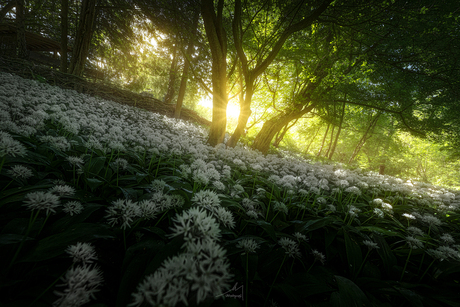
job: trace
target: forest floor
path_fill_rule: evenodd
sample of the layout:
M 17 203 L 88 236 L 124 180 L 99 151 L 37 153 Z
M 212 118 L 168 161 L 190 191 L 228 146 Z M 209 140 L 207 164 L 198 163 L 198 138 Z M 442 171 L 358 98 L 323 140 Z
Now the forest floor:
M 86 94 L 104 99 L 109 100 L 125 105 L 133 106 L 164 115 L 173 118 L 174 116 L 175 104 L 167 104 L 160 100 L 130 91 L 101 80 L 78 77 L 70 74 L 64 73 L 52 68 L 29 61 L 2 56 L 0 54 L 0 72 L 12 73 L 27 79 L 31 79 L 57 86 L 66 89 L 76 90 L 77 92 Z M 182 108 L 181 113 L 181 119 L 209 127 L 211 122 L 198 115 L 198 113 L 190 109 Z

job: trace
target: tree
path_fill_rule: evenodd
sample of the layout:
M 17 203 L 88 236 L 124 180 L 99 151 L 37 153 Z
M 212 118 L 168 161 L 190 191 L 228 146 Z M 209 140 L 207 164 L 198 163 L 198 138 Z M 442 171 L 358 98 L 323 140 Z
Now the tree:
M 29 53 L 27 49 L 25 33 L 25 15 L 24 0 L 17 0 L 16 3 L 16 18 L 17 40 L 17 54 L 19 58 L 26 59 L 29 57 Z
M 67 70 L 68 62 L 67 64 L 68 56 L 67 52 L 68 46 L 68 23 L 69 5 L 68 0 L 61 0 L 61 31 L 60 52 L 61 58 L 60 67 L 60 71 L 65 72 L 67 72 Z
M 73 47 L 72 56 L 69 69 L 69 73 L 79 76 L 81 76 L 83 73 L 88 55 L 92 37 L 94 30 L 94 23 L 96 16 L 96 0 L 83 0 L 81 9 L 79 23 L 75 43 Z

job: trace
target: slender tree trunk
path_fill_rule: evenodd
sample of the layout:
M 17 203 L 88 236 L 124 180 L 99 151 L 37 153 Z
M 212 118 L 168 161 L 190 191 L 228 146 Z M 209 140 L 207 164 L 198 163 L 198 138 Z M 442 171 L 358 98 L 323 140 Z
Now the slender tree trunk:
M 25 33 L 25 15 L 24 0 L 17 0 L 16 3 L 16 15 L 17 37 L 17 55 L 19 58 L 26 59 L 29 57 L 29 53 L 27 49 Z
M 79 76 L 82 76 L 85 66 L 86 61 L 89 53 L 89 49 L 94 28 L 94 24 L 96 15 L 96 0 L 83 0 L 81 8 L 79 24 L 77 30 L 75 43 L 73 49 L 72 58 L 69 69 L 69 73 Z
M 68 54 L 67 56 L 68 40 L 68 11 L 69 5 L 68 0 L 61 0 L 61 36 L 60 49 L 61 47 L 60 54 L 61 58 L 60 65 L 60 71 L 66 73 L 67 71 L 67 62 Z
M 346 104 L 344 101 L 342 107 L 342 112 L 341 116 L 338 130 L 335 138 L 334 143 L 329 154 L 329 160 L 332 160 L 332 157 L 335 151 L 339 137 L 340 133 L 341 133 L 345 111 Z
M 194 47 L 194 41 L 193 37 L 197 29 L 199 17 L 199 11 L 197 10 L 194 15 L 193 24 L 193 30 L 192 28 L 193 34 L 189 38 L 188 46 L 185 52 L 184 61 L 184 65 L 182 73 L 180 85 L 174 115 L 175 118 L 178 119 L 180 118 L 181 111 L 186 90 L 188 79 L 188 74 L 190 66 L 190 62 Z
M 326 131 L 323 138 L 319 152 L 317 154 L 318 158 L 321 154 L 324 146 L 325 141 L 327 137 L 330 126 L 330 123 L 328 123 Z
M 217 15 L 214 9 L 214 0 L 202 0 L 201 9 L 201 13 L 205 28 L 206 35 L 208 39 L 211 51 L 212 59 L 212 76 L 211 80 L 212 86 L 213 100 L 212 121 L 208 141 L 211 147 L 223 142 L 225 136 L 227 121 L 227 115 L 226 111 L 228 102 L 227 85 L 227 61 L 226 63 L 227 49 L 226 34 L 223 25 L 222 19 L 224 0 L 219 0 L 218 3 Z
M 175 93 L 175 87 L 177 76 L 177 69 L 178 55 L 177 44 L 175 44 L 173 48 L 172 54 L 173 58 L 170 67 L 169 78 L 168 89 L 164 99 L 164 102 L 168 104 L 171 103 Z
M 370 133 L 371 133 L 377 122 L 380 115 L 380 113 L 378 113 L 371 121 L 371 122 L 364 134 L 359 141 L 352 154 L 348 162 L 348 164 L 352 164 L 351 163 L 356 157 L 363 146 L 364 146 L 365 142 L 371 137 L 367 135 Z
M 312 139 L 307 147 L 305 151 L 305 153 L 308 153 L 309 149 L 314 141 L 316 137 L 321 129 L 321 127 L 319 127 L 315 133 Z
M 17 1 L 15 0 L 13 0 L 9 2 L 0 10 L 0 23 L 2 23 L 4 18 L 5 18 L 6 14 L 13 9 L 17 5 Z
M 274 140 L 273 145 L 275 148 L 278 148 L 280 143 L 284 138 L 285 135 L 290 128 L 291 128 L 298 122 L 299 118 L 296 118 L 293 123 L 289 125 L 289 124 L 284 126 L 282 130 L 278 132 L 275 138 L 275 142 Z
M 328 147 L 324 156 L 327 157 L 328 157 L 329 152 L 331 149 L 334 137 L 335 125 L 333 125 L 332 128 L 330 139 L 329 144 L 328 142 Z

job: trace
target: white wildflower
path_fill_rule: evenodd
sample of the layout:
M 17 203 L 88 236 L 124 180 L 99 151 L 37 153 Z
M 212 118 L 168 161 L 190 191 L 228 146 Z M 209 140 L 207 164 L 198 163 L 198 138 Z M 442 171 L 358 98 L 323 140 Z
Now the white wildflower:
M 14 178 L 18 178 L 27 179 L 33 176 L 33 172 L 27 167 L 20 165 L 15 165 L 7 172 L 8 174 L 9 175 Z
M 35 191 L 37 192 L 32 192 L 25 195 L 24 205 L 28 207 L 29 209 L 34 210 L 46 210 L 47 216 L 50 212 L 55 213 L 55 208 L 59 206 L 60 204 L 59 200 L 59 196 L 54 195 L 50 193 L 48 193 L 41 191 Z
M 237 248 L 241 248 L 245 250 L 245 253 L 255 253 L 256 251 L 260 246 L 254 239 L 250 238 L 245 238 L 239 241 L 238 242 L 236 246 Z
M 63 205 L 63 212 L 67 213 L 71 216 L 80 214 L 83 210 L 83 207 L 81 203 L 77 201 L 70 201 L 64 204 Z
M 73 263 L 77 263 L 81 262 L 84 265 L 93 263 L 93 261 L 98 259 L 94 248 L 90 243 L 86 243 L 78 242 L 74 245 L 72 245 L 67 248 L 66 251 L 73 259 Z

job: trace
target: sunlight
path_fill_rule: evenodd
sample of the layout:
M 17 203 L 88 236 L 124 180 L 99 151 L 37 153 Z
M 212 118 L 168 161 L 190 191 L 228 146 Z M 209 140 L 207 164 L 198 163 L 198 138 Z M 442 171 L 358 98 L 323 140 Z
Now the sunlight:
M 239 109 L 239 105 L 235 104 L 232 100 L 228 103 L 227 110 L 227 117 L 230 118 L 234 119 L 238 119 L 239 114 L 240 110 Z M 212 103 L 212 98 L 211 98 L 207 95 L 202 98 L 198 104 L 201 106 L 205 108 L 212 109 L 213 104 Z

